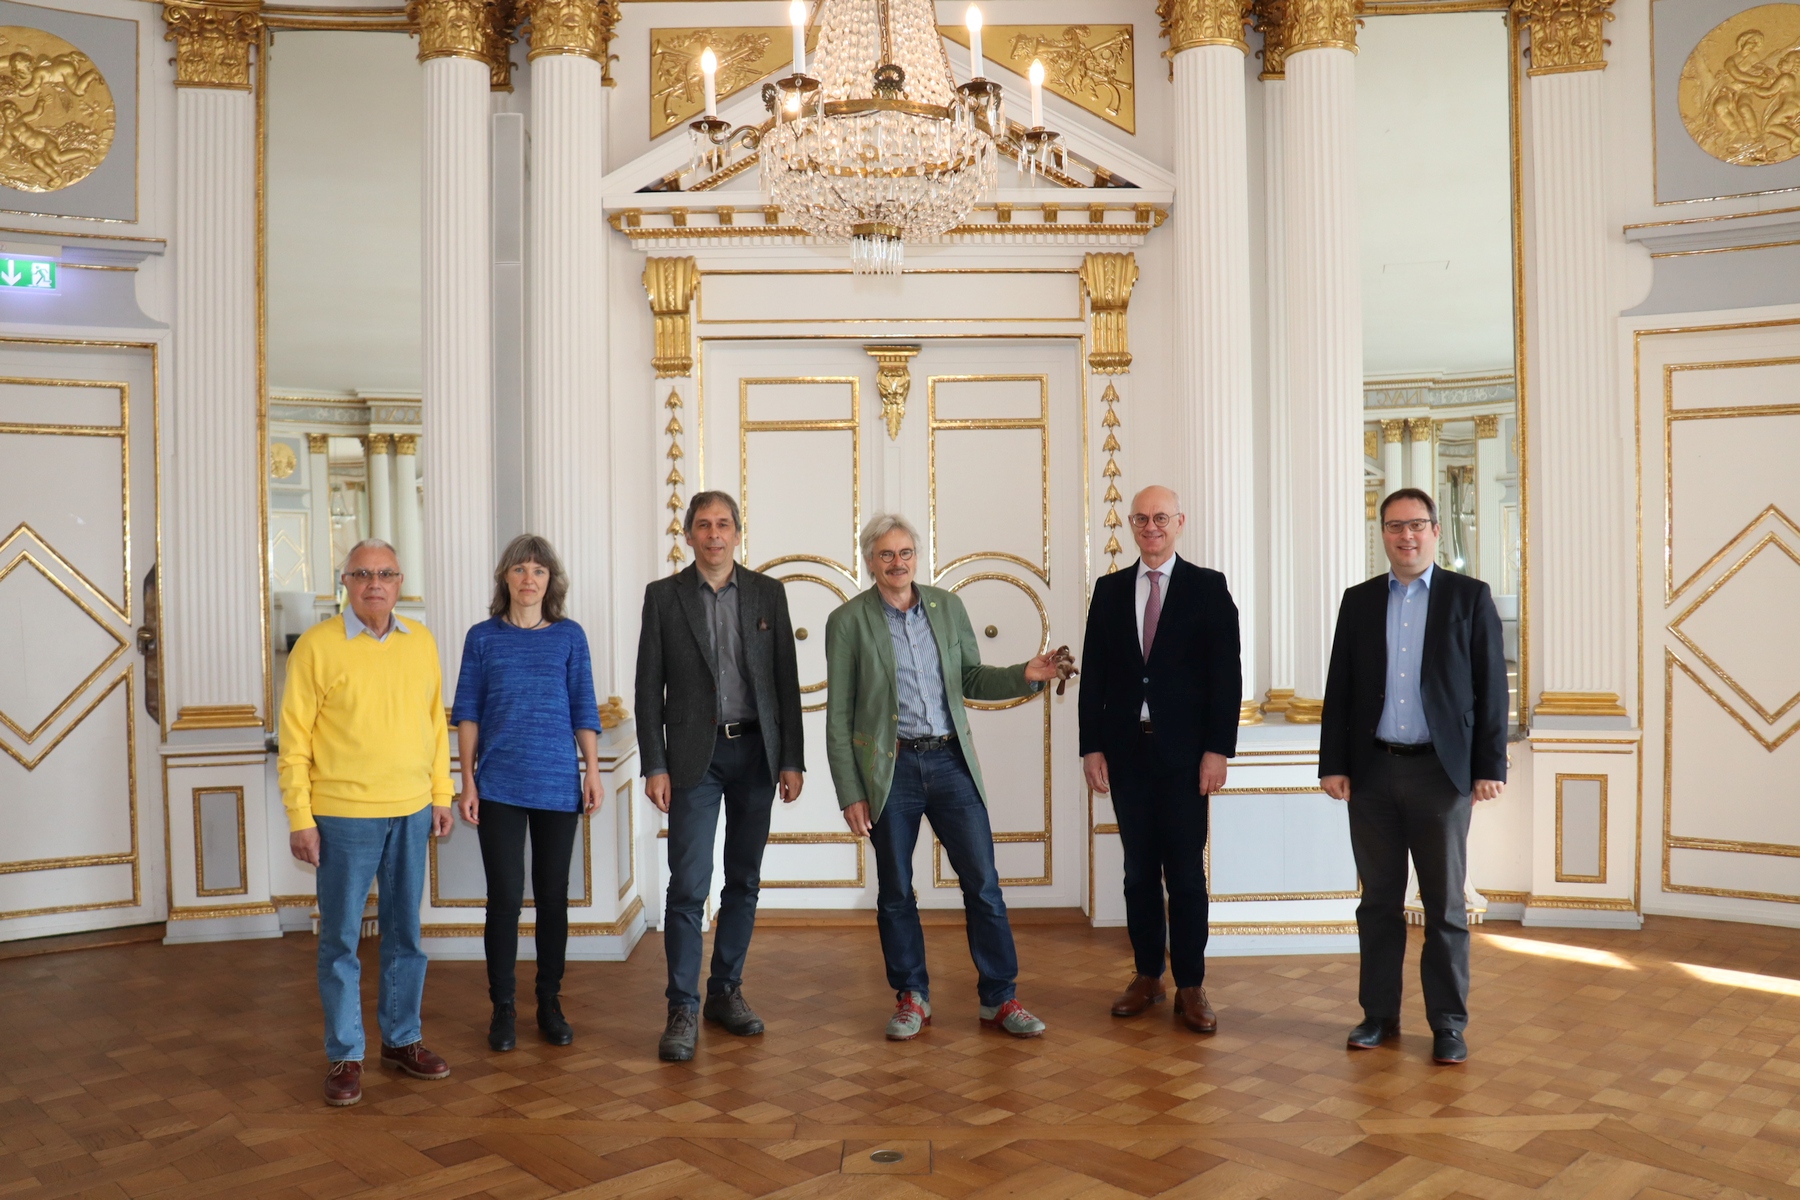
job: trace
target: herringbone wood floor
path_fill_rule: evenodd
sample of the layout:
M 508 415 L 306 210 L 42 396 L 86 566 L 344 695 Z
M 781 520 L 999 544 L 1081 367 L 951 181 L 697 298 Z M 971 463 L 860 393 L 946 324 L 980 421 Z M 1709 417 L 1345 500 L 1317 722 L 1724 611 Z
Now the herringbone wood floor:
M 1051 1026 L 1045 1038 L 1021 1043 L 977 1029 L 972 971 L 959 928 L 929 929 L 937 1021 L 918 1042 L 894 1046 L 880 1036 L 890 1002 L 873 929 L 763 929 L 753 948 L 745 991 L 770 1026 L 759 1040 L 704 1030 L 694 1064 L 661 1065 L 653 1053 L 663 1014 L 661 939 L 649 935 L 627 964 L 574 964 L 565 997 L 577 1042 L 549 1049 L 523 1028 L 520 1050 L 499 1056 L 485 1049 L 485 983 L 480 963 L 433 964 L 426 995 L 426 1042 L 454 1064 L 450 1080 L 428 1084 L 370 1070 L 360 1108 L 325 1109 L 312 938 L 172 948 L 137 944 L 0 962 L 0 1197 L 247 1197 L 381 1200 L 819 1197 L 1087 1200 L 1206 1197 L 1800 1197 L 1800 997 L 1697 980 L 1677 962 L 1800 979 L 1800 932 L 1653 918 L 1642 933 L 1524 930 L 1501 923 L 1476 934 L 1470 1064 L 1434 1068 L 1413 981 L 1401 1047 L 1348 1055 L 1341 1038 L 1357 1017 L 1355 958 L 1216 959 L 1209 982 L 1222 1032 L 1207 1040 L 1176 1031 L 1166 1007 L 1127 1022 L 1105 1014 L 1130 965 L 1123 930 L 1020 925 L 1021 998 Z M 1527 953 L 1491 936 L 1586 950 L 1584 962 Z M 868 1158 L 884 1146 L 906 1152 L 891 1168 Z

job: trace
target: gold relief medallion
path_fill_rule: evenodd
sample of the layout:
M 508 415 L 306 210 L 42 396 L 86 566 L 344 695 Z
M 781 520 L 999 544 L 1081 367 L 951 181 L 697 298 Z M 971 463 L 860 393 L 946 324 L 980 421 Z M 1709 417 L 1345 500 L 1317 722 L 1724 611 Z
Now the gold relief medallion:
M 287 479 L 295 474 L 297 467 L 297 455 L 292 447 L 282 442 L 271 442 L 269 449 L 269 469 L 272 477 L 279 480 Z
M 784 74 L 791 59 L 791 31 L 785 27 L 652 28 L 650 53 L 651 79 L 650 133 L 653 138 L 704 111 L 704 90 L 699 56 L 710 46 L 717 58 L 716 95 L 720 102 L 778 70 Z M 809 50 L 817 35 L 810 34 Z
M 1800 4 L 1768 4 L 1745 10 L 1720 23 L 1700 40 L 1683 67 L 1678 86 L 1678 104 L 1685 127 L 1700 147 L 1716 159 L 1735 165 L 1751 166 L 1781 163 L 1800 154 Z
M 85 178 L 106 158 L 116 132 L 116 114 L 112 94 L 99 69 L 81 50 L 51 33 L 27 27 L 0 26 L 0 183 L 19 190 L 40 193 L 61 190 Z

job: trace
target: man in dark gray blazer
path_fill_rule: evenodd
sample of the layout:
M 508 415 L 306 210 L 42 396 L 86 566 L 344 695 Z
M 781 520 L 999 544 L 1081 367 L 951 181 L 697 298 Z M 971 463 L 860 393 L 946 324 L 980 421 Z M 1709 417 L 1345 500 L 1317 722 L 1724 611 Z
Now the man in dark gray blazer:
M 1392 570 L 1345 591 L 1336 627 L 1323 706 L 1319 766 L 1323 791 L 1348 803 L 1352 846 L 1363 890 L 1357 913 L 1361 953 L 1360 996 L 1365 1018 L 1348 1036 L 1350 1049 L 1370 1049 L 1398 1037 L 1406 932 L 1403 909 L 1409 852 L 1417 869 L 1425 923 L 1420 977 L 1436 1063 L 1465 1062 L 1470 940 L 1465 903 L 1466 849 L 1472 802 L 1498 797 L 1505 782 L 1508 693 L 1501 624 L 1487 583 L 1433 566 L 1440 533 L 1435 502 L 1422 490 L 1406 488 L 1387 496 L 1380 508 L 1384 546 Z
M 636 675 L 639 745 L 648 798 L 670 817 L 667 844 L 669 875 L 664 928 L 669 1013 L 658 1055 L 667 1062 L 693 1058 L 700 1014 L 699 973 L 703 948 L 703 909 L 711 884 L 714 843 L 721 806 L 725 813 L 724 877 L 704 1016 L 740 1036 L 760 1035 L 765 1027 L 741 995 L 741 983 L 759 895 L 760 871 L 777 787 L 788 804 L 800 797 L 804 770 L 800 696 L 794 638 L 782 582 L 736 563 L 741 534 L 738 505 L 726 492 L 708 491 L 693 495 L 683 524 L 696 564 L 646 587 Z

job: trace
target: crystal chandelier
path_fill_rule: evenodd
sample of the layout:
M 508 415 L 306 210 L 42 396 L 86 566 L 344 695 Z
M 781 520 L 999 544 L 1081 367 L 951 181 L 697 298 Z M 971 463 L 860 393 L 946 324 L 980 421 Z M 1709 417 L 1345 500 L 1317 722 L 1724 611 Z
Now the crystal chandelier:
M 769 201 L 814 236 L 849 243 L 854 272 L 899 274 L 905 241 L 941 235 L 961 222 L 997 177 L 996 131 L 1005 131 L 1000 86 L 982 77 L 979 11 L 970 9 L 974 79 L 958 87 L 940 37 L 931 0 L 819 0 L 817 50 L 811 74 L 806 69 L 806 4 L 794 0 L 794 73 L 764 90 L 772 121 L 763 127 L 734 130 L 713 111 L 711 72 L 707 72 L 708 116 L 691 124 L 697 157 L 739 145 L 759 151 L 762 183 Z M 1039 117 L 1017 150 L 1022 164 L 1041 161 L 1055 135 L 1042 129 Z

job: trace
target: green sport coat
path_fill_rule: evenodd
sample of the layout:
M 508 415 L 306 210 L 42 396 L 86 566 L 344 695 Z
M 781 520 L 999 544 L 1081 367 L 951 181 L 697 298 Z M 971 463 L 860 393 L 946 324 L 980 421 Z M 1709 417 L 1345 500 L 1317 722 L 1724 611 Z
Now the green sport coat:
M 828 762 L 841 809 L 863 801 L 869 802 L 871 822 L 878 821 L 893 781 L 899 721 L 896 664 L 890 632 L 878 588 L 871 587 L 833 611 L 825 626 L 828 678 L 826 743 Z M 937 644 L 948 706 L 963 753 L 978 792 L 986 803 L 985 784 L 970 736 L 964 700 L 1000 701 L 1034 695 L 1043 685 L 1025 680 L 1025 663 L 1007 667 L 983 666 L 966 608 L 954 593 L 918 583 L 917 590 Z

